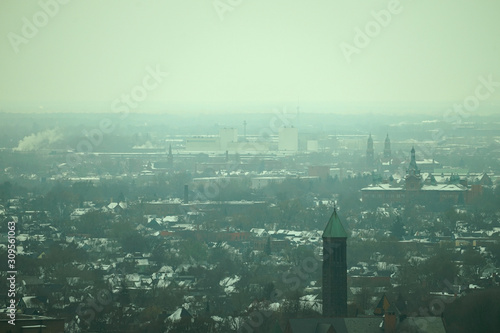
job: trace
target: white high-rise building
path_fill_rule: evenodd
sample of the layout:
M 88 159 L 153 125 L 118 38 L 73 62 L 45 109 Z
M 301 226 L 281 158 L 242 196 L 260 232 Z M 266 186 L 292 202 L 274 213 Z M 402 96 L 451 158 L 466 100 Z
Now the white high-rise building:
M 292 152 L 298 151 L 298 129 L 293 127 L 282 127 L 284 128 L 280 128 L 279 133 L 278 150 L 283 151 L 294 151 Z
M 238 140 L 238 136 L 237 129 L 231 128 L 224 128 L 219 130 L 220 146 L 221 150 L 223 150 L 223 151 L 228 149 L 228 144 L 231 143 L 236 143 Z

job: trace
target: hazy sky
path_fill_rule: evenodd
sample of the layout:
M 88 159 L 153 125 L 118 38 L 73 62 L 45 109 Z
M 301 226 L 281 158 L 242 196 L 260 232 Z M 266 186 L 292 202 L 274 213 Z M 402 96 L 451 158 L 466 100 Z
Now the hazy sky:
M 12 105 L 20 103 L 35 106 L 57 103 L 100 103 L 106 112 L 117 99 L 124 104 L 123 95 L 133 96 L 131 102 L 137 109 L 160 104 L 165 106 L 228 103 L 282 103 L 300 100 L 302 104 L 317 102 L 346 104 L 395 103 L 410 105 L 415 102 L 460 103 L 479 92 L 481 97 L 478 112 L 488 105 L 500 104 L 500 84 L 486 87 L 477 78 L 500 82 L 500 0 L 425 0 L 396 2 L 387 1 L 277 0 L 102 0 L 68 1 L 66 5 L 54 0 L 29 1 L 1 0 L 0 5 L 0 65 L 0 108 L 7 109 Z M 169 72 L 152 77 L 150 71 Z M 358 28 L 369 33 L 366 38 L 360 35 Z M 373 12 L 380 13 L 377 21 Z

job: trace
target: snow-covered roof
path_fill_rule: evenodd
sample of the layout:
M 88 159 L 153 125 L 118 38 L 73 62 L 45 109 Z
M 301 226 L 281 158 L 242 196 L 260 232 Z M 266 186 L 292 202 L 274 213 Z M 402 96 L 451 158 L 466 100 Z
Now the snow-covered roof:
M 371 185 L 362 189 L 362 191 L 372 191 L 376 190 L 393 191 L 401 191 L 404 189 L 401 187 L 395 187 L 390 184 L 378 184 L 374 185 Z
M 168 317 L 167 317 L 166 321 L 176 322 L 179 321 L 184 318 L 190 318 L 192 317 L 190 313 L 183 307 L 182 307 L 178 309 Z
M 438 184 L 436 185 L 426 185 L 422 186 L 421 190 L 426 191 L 465 191 L 468 189 L 464 186 L 459 184 Z
M 230 293 L 235 291 L 235 286 L 233 285 L 241 279 L 242 278 L 236 275 L 235 276 L 222 279 L 219 283 L 220 286 L 224 287 L 224 289 L 226 293 Z

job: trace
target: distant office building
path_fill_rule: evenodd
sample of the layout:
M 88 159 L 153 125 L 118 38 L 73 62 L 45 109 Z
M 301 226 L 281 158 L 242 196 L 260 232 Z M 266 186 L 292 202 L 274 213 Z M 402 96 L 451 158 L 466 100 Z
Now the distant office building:
M 238 142 L 238 136 L 237 129 L 229 128 L 224 128 L 219 130 L 219 136 L 203 136 L 190 138 L 186 140 L 186 151 L 226 151 L 228 150 L 233 151 L 237 149 Z
M 298 151 L 298 132 L 297 128 L 292 127 L 288 128 L 284 127 L 279 129 L 279 135 L 278 150 L 283 151 L 289 151 L 294 152 Z
M 231 144 L 235 144 L 238 140 L 238 136 L 237 129 L 231 128 L 224 128 L 219 130 L 220 150 L 226 150 L 229 148 L 231 148 Z
M 186 146 L 185 151 L 220 151 L 220 141 L 218 137 L 212 136 L 203 136 L 201 137 L 195 137 L 186 139 Z

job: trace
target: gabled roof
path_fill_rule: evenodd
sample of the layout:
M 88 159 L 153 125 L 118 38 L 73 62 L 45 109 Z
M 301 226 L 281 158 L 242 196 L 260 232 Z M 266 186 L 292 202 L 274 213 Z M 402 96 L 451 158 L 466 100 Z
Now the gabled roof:
M 323 238 L 347 238 L 347 234 L 337 214 L 336 209 L 335 207 L 333 213 L 334 214 L 332 214 L 326 227 L 322 235 Z
M 178 309 L 165 320 L 165 321 L 169 320 L 170 321 L 175 322 L 179 321 L 184 318 L 190 318 L 193 316 L 183 307 L 182 307 Z
M 381 298 L 378 304 L 375 309 L 373 314 L 376 315 L 384 315 L 391 305 L 387 298 L 385 294 L 381 297 Z

